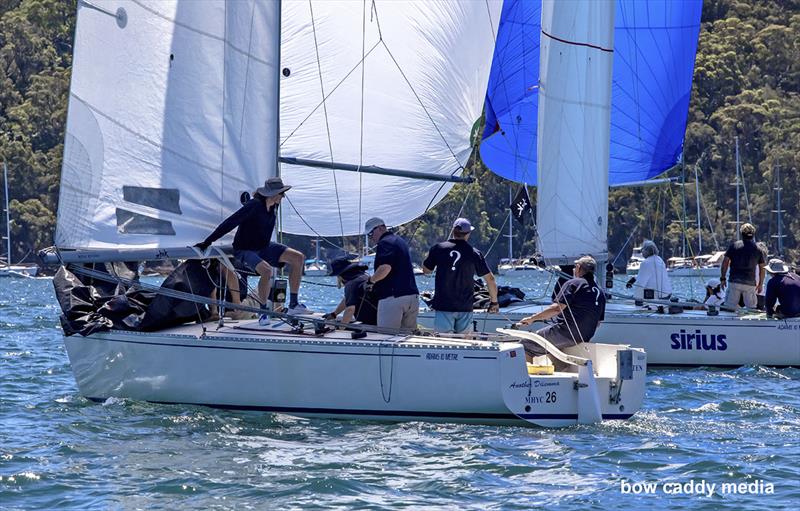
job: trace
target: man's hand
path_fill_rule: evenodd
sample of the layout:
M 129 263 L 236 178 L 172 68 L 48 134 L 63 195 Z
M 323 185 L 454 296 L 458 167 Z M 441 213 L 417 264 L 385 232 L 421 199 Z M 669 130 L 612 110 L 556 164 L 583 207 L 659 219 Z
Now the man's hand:
M 636 279 L 637 278 L 633 277 L 627 281 L 626 286 L 625 284 L 626 289 L 628 289 L 632 288 L 633 284 L 635 283 Z
M 499 306 L 498 302 L 490 302 L 489 307 L 488 305 L 487 312 L 490 313 L 495 313 L 499 312 Z
M 721 277 L 723 278 L 720 278 L 720 288 L 721 290 L 725 290 L 727 286 L 727 282 L 725 277 Z
M 193 246 L 199 248 L 202 252 L 206 252 L 210 245 L 212 245 L 208 242 L 204 241 L 196 244 Z
M 323 318 L 325 320 L 335 320 L 337 316 L 334 312 L 329 312 L 325 314 L 324 313 Z
M 757 294 L 761 294 L 762 292 L 763 286 L 764 285 L 760 283 L 756 286 L 756 290 Z
M 517 324 L 525 326 L 532 324 L 534 321 L 534 316 L 530 316 L 520 320 Z
M 365 284 L 365 292 L 369 293 L 373 291 L 375 283 L 369 278 Z

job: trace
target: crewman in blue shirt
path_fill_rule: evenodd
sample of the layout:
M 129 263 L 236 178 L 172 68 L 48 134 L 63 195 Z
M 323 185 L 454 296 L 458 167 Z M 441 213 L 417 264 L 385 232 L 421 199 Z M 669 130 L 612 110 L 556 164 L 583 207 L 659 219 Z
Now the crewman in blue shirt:
M 372 242 L 377 244 L 374 265 L 374 272 L 368 281 L 374 285 L 374 291 L 378 300 L 377 327 L 412 329 L 416 329 L 419 306 L 419 293 L 413 273 L 413 267 L 408 246 L 404 239 L 388 230 L 382 219 L 375 217 L 369 219 L 365 225 L 365 232 Z
M 300 252 L 271 240 L 276 222 L 278 208 L 284 195 L 291 187 L 283 183 L 280 177 L 266 179 L 264 186 L 257 189 L 253 198 L 246 202 L 241 208 L 226 219 L 202 242 L 198 243 L 197 247 L 204 251 L 214 242 L 224 236 L 233 229 L 237 228 L 233 243 L 234 257 L 239 263 L 260 275 L 257 291 L 260 303 L 265 306 L 269 296 L 273 267 L 282 267 L 287 263 L 290 267 L 289 283 L 290 287 L 290 298 L 288 314 L 307 314 L 308 309 L 297 301 L 305 256 Z M 262 321 L 268 321 L 268 317 L 262 315 Z
M 788 318 L 800 316 L 800 277 L 795 272 L 791 272 L 783 260 L 775 258 L 769 261 L 766 271 L 770 273 L 771 277 L 766 287 L 766 309 L 768 317 L 776 316 L 780 318 Z M 776 308 L 776 301 L 780 304 Z

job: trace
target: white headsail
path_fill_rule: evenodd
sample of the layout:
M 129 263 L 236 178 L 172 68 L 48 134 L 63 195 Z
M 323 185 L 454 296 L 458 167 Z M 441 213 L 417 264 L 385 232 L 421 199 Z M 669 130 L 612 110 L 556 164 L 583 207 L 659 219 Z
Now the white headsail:
M 610 115 L 615 4 L 613 0 L 599 0 L 584 2 L 560 2 L 545 0 L 542 5 L 542 23 L 538 123 L 539 184 L 537 194 L 537 220 L 541 253 L 551 263 L 570 262 L 580 255 L 589 254 L 600 260 L 606 260 L 607 254 L 608 177 Z
M 459 173 L 470 152 L 469 131 L 481 114 L 500 2 L 290 2 L 201 0 L 79 0 L 56 243 L 60 248 L 182 247 L 200 241 L 223 219 L 240 206 L 240 193 L 253 190 L 275 173 L 278 150 L 284 156 L 448 174 Z M 328 170 L 282 165 L 281 176 L 294 187 L 283 208 L 282 227 L 287 232 L 328 235 L 360 233 L 364 218 L 380 214 L 390 225 L 410 221 L 447 194 L 450 184 L 354 173 Z M 280 78 L 280 138 L 277 132 Z

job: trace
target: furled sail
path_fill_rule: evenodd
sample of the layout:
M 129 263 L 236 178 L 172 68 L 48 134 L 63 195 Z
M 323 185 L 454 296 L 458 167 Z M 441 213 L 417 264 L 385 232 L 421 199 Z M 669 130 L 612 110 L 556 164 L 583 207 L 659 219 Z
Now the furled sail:
M 538 189 L 537 222 L 541 254 L 551 263 L 570 262 L 580 255 L 588 253 L 603 261 L 607 256 L 608 171 L 612 66 L 613 62 L 614 0 L 600 0 L 565 2 L 543 0 L 542 7 L 537 153 L 540 168 Z
M 104 2 L 79 0 L 73 66 L 59 204 L 56 244 L 61 248 L 180 247 L 200 241 L 225 217 L 240 206 L 239 193 L 251 190 L 276 168 L 277 97 L 279 4 L 271 2 L 176 1 L 114 0 Z
M 482 109 L 500 9 L 500 2 L 298 2 L 195 0 L 79 0 L 56 241 L 60 248 L 185 247 L 205 238 L 220 221 L 239 207 L 241 192 L 252 191 L 277 172 L 277 155 L 421 171 L 444 175 L 459 174 L 470 152 L 470 132 Z M 395 225 L 414 219 L 446 194 L 450 184 L 303 167 L 283 164 L 280 173 L 293 188 L 282 208 L 282 229 L 293 233 L 330 235 L 361 233 L 364 219 L 376 215 Z
M 281 95 L 281 155 L 320 161 L 394 168 L 445 175 L 459 175 L 471 152 L 470 132 L 481 114 L 500 14 L 500 1 L 414 2 L 383 1 L 363 2 L 284 2 Z M 365 219 L 379 215 L 390 225 L 398 225 L 417 217 L 444 197 L 452 185 L 439 182 L 281 164 L 281 174 L 285 182 L 295 185 L 283 206 L 282 229 L 290 233 L 332 235 L 361 233 Z
M 693 70 L 699 34 L 702 0 L 616 0 L 609 174 L 609 184 L 631 183 L 652 178 L 676 164 L 680 156 L 688 112 Z M 511 180 L 537 185 L 537 127 L 539 92 L 539 52 L 541 21 L 541 1 L 505 0 L 486 100 L 487 123 L 481 148 L 482 161 L 495 173 Z

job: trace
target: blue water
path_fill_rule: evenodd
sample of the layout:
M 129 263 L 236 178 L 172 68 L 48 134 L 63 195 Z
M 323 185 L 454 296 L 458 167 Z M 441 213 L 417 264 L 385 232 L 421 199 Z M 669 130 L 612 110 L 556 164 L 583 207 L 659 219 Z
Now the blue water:
M 0 509 L 256 509 L 295 508 L 554 509 L 721 509 L 742 510 L 799 508 L 800 500 L 800 370 L 745 367 L 738 369 L 650 370 L 645 407 L 630 420 L 556 430 L 416 423 L 390 424 L 353 421 L 307 420 L 280 415 L 223 411 L 190 406 L 160 405 L 113 399 L 98 405 L 79 396 L 63 346 L 51 280 L 1 279 L 0 284 Z M 309 306 L 331 309 L 341 296 L 338 289 L 307 285 L 300 294 Z M 717 484 L 713 496 L 665 495 L 663 483 L 698 484 Z M 526 287 L 530 295 L 544 295 L 544 282 L 525 275 L 512 283 Z M 699 283 L 677 278 L 676 287 L 686 295 L 701 292 Z M 744 493 L 721 493 L 722 483 L 744 483 Z M 643 483 L 658 483 L 654 494 L 631 493 Z M 432 281 L 420 278 L 421 287 L 429 287 Z

